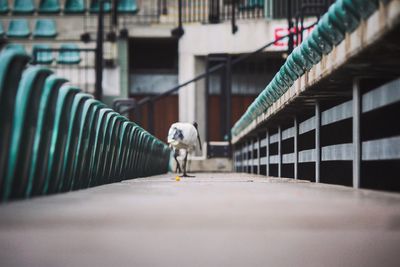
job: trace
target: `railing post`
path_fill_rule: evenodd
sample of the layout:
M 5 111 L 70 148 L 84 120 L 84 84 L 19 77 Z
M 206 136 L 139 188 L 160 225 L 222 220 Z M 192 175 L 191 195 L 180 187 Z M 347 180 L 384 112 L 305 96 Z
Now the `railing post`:
M 226 128 L 225 133 L 227 136 L 229 143 L 231 142 L 231 134 L 230 130 L 232 126 L 231 119 L 232 105 L 232 101 L 231 97 L 232 93 L 232 75 L 231 56 L 227 54 L 226 65 L 226 81 L 225 86 L 226 94 L 225 92 L 226 102 L 226 106 L 225 115 L 226 113 L 225 122 L 225 130 Z
M 114 28 L 113 30 L 115 30 L 117 28 L 118 24 L 118 14 L 117 10 L 118 6 L 118 1 L 116 0 L 111 0 L 112 4 L 112 10 L 111 21 Z
M 209 23 L 219 23 L 220 21 L 220 13 L 219 0 L 209 0 Z
M 235 34 L 237 32 L 238 28 L 238 26 L 236 24 L 236 16 L 235 12 L 236 8 L 237 0 L 231 0 L 232 2 L 232 15 L 231 22 L 232 30 L 232 34 Z
M 178 27 L 173 29 L 171 32 L 172 36 L 179 38 L 183 36 L 184 32 L 182 24 L 182 0 L 178 0 Z
M 242 161 L 241 168 L 241 172 L 244 173 L 245 171 L 245 166 L 244 168 L 245 160 L 245 144 L 243 144 L 241 150 L 241 163 Z
M 104 0 L 99 0 L 99 6 L 98 23 L 97 34 L 96 47 L 95 68 L 95 74 L 96 78 L 95 83 L 95 88 L 94 97 L 99 100 L 101 100 L 103 95 L 102 88 L 102 82 L 103 60 L 103 44 L 104 28 L 103 26 L 104 20 L 103 16 L 104 12 L 103 6 L 104 4 Z
M 260 154 L 261 148 L 261 139 L 259 135 L 257 137 L 257 142 L 258 146 L 257 153 L 258 158 L 257 163 L 258 163 L 257 166 L 258 164 L 257 169 L 257 174 L 260 175 L 261 173 L 260 169 L 261 167 L 261 158 Z
M 293 34 L 290 34 L 293 27 L 292 14 L 292 5 L 291 5 L 292 0 L 287 0 L 287 11 L 288 29 L 289 36 L 288 43 L 288 54 L 290 54 L 293 50 L 294 45 Z
M 152 100 L 148 102 L 148 129 L 149 133 L 154 134 L 154 103 Z
M 270 145 L 270 137 L 268 129 L 267 128 L 266 135 L 266 176 L 270 176 L 270 155 L 269 151 Z
M 254 143 L 254 139 L 252 139 L 251 142 L 251 153 L 250 151 L 251 159 L 251 163 L 250 161 L 251 167 L 251 172 L 253 175 L 255 171 L 254 168 L 254 150 L 255 146 Z
M 352 121 L 353 125 L 352 129 L 353 141 L 353 186 L 355 188 L 360 188 L 361 164 L 361 148 L 362 150 L 361 144 L 360 127 L 361 105 L 360 81 L 357 77 L 356 77 L 353 81 L 353 119 Z
M 282 140 L 282 134 L 281 125 L 279 125 L 278 130 L 278 177 L 281 177 L 282 175 L 282 144 L 281 146 Z
M 318 183 L 320 182 L 320 172 L 321 154 L 320 135 L 321 115 L 320 109 L 320 105 L 319 101 L 316 101 L 315 106 L 315 182 Z
M 295 117 L 294 120 L 294 179 L 298 179 L 298 124 L 297 117 Z

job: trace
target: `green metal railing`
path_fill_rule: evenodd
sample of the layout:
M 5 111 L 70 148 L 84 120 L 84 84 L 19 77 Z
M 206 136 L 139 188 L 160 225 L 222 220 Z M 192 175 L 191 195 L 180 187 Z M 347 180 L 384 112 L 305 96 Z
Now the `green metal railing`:
M 379 3 L 386 4 L 391 0 L 338 0 L 331 5 L 327 13 L 321 19 L 309 37 L 289 55 L 285 63 L 271 81 L 248 108 L 242 117 L 236 122 L 231 131 L 232 136 L 237 136 L 247 127 L 260 115 L 268 110 L 269 107 L 293 85 L 296 80 L 309 70 L 322 59 L 322 56 L 330 53 L 334 46 L 337 46 L 344 38 L 346 33 L 350 33 L 354 31 L 362 21 L 369 17 L 379 7 Z
M 49 194 L 85 188 L 132 178 L 148 176 L 167 172 L 170 155 L 168 146 L 128 119 L 108 108 L 102 103 L 92 98 L 92 96 L 81 92 L 79 88 L 68 85 L 66 80 L 55 75 L 45 67 L 26 66 L 30 59 L 24 52 L 11 49 L 0 52 L 0 194 L 2 201 L 17 198 L 27 198 L 32 196 Z

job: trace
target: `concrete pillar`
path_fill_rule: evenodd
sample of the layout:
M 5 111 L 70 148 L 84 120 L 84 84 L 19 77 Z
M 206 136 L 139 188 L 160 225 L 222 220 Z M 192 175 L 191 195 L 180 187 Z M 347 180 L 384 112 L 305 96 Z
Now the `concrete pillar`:
M 195 84 L 191 83 L 184 87 L 179 90 L 179 121 L 186 122 L 193 122 L 196 118 L 195 114 L 196 104 L 196 99 Z M 178 79 L 180 84 L 192 79 L 196 73 L 195 62 L 195 58 L 193 54 L 181 53 L 179 55 L 179 75 Z
M 194 91 L 195 97 L 194 115 L 195 119 L 193 120 L 198 123 L 199 127 L 199 133 L 201 137 L 202 142 L 210 140 L 206 140 L 206 132 L 207 128 L 206 121 L 206 112 L 205 87 L 205 79 L 201 79 L 195 83 L 195 87 Z M 204 57 L 195 57 L 195 74 L 192 78 L 197 75 L 204 73 L 206 70 L 206 61 Z

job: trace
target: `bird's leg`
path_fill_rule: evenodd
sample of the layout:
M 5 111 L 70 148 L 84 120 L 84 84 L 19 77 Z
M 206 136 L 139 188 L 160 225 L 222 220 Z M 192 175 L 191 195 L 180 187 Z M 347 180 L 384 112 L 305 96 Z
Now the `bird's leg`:
M 179 152 L 176 148 L 174 154 L 174 158 L 175 160 L 177 165 L 176 166 L 175 172 L 177 173 L 179 170 L 179 173 L 182 171 L 178 160 L 177 157 Z
M 183 164 L 183 173 L 182 177 L 194 177 L 196 176 L 191 176 L 187 174 L 186 170 L 187 164 L 188 151 L 186 151 L 186 152 Z

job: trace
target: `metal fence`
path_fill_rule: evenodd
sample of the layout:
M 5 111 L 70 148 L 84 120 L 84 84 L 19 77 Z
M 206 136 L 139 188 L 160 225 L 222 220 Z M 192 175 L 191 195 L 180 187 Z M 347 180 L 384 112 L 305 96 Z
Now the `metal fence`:
M 304 15 L 313 16 L 324 13 L 327 9 L 335 0 L 291 0 L 290 3 L 290 10 L 293 17 L 300 16 L 302 12 Z M 267 18 L 276 19 L 286 19 L 288 12 L 288 3 L 290 1 L 285 0 L 266 0 L 266 10 Z
M 400 130 L 398 126 L 392 124 L 399 115 L 400 99 L 400 79 L 395 80 L 371 89 L 371 80 L 364 80 L 354 79 L 352 97 L 341 96 L 342 100 L 323 100 L 317 101 L 313 104 L 314 110 L 306 110 L 293 114 L 283 120 L 268 123 L 265 127 L 242 139 L 239 143 L 235 144 L 233 157 L 235 171 L 253 173 L 271 176 L 310 180 L 316 182 L 332 183 L 351 186 L 390 190 L 400 190 L 400 185 L 397 181 L 396 175 L 400 158 Z M 384 177 L 387 182 L 383 183 Z

